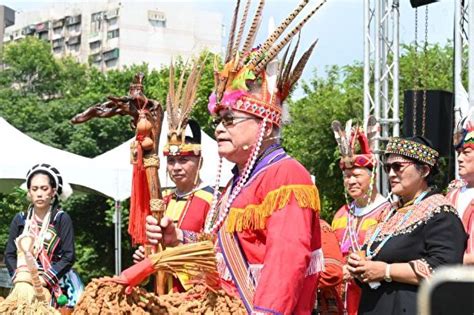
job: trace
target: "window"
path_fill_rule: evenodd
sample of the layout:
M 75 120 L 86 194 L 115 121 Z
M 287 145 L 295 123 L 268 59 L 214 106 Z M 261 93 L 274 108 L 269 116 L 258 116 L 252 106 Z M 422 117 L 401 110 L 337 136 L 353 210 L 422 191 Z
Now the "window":
M 36 29 L 35 25 L 31 25 L 24 27 L 22 30 L 21 34 L 24 35 L 31 35 L 35 33 Z
M 66 18 L 66 25 L 68 26 L 77 24 L 81 23 L 81 15 L 77 15 L 75 16 L 71 16 Z
M 81 25 L 79 24 L 73 24 L 75 25 L 71 25 L 67 26 L 67 31 L 70 32 L 74 32 L 79 33 L 81 30 Z
M 38 34 L 39 39 L 44 40 L 46 40 L 46 42 L 49 38 L 49 33 L 47 32 L 42 32 Z
M 91 51 L 95 50 L 100 49 L 101 45 L 101 41 L 99 40 L 97 41 L 92 42 L 88 45 L 90 46 L 90 50 L 93 50 Z
M 68 40 L 68 45 L 77 45 L 81 43 L 81 36 L 79 35 L 75 36 L 71 36 Z
M 106 67 L 109 68 L 116 67 L 118 65 L 118 61 L 117 59 L 113 59 L 111 60 L 107 60 L 105 63 Z
M 109 27 L 114 26 L 118 24 L 118 17 L 114 17 L 114 18 L 109 19 L 108 18 L 107 23 Z
M 55 54 L 59 54 L 63 52 L 64 50 L 64 46 L 58 46 L 60 47 L 53 48 L 53 53 Z
M 102 10 L 101 12 L 97 12 L 92 14 L 91 17 L 91 33 L 99 33 L 102 27 L 102 22 L 104 19 L 104 13 Z
M 166 26 L 166 17 L 165 13 L 161 11 L 149 10 L 148 13 L 148 18 L 152 26 L 163 28 L 167 27 Z
M 114 59 L 117 59 L 119 56 L 119 49 L 117 48 L 110 50 L 103 53 L 103 59 L 106 61 Z
M 107 20 L 113 19 L 118 17 L 119 12 L 119 8 L 117 8 L 107 11 L 105 15 Z
M 53 40 L 52 44 L 53 48 L 53 49 L 62 48 L 64 44 L 64 38 L 60 38 L 60 39 Z
M 119 29 L 117 29 L 107 32 L 107 39 L 111 39 L 114 38 L 119 37 Z
M 99 53 L 91 55 L 90 54 L 89 58 L 92 63 L 99 63 L 102 59 L 102 55 Z
M 53 21 L 52 25 L 53 29 L 62 28 L 64 25 L 64 19 L 61 19 Z

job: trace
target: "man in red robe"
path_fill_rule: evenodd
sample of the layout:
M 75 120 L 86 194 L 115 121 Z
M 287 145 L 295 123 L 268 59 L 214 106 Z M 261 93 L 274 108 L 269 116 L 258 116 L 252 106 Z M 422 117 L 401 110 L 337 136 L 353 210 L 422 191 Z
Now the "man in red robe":
M 199 173 L 203 160 L 201 153 L 201 131 L 197 122 L 189 119 L 188 124 L 194 136 L 184 136 L 176 137 L 179 139 L 183 138 L 186 140 L 182 143 L 174 143 L 170 138 L 164 148 L 163 153 L 167 159 L 167 172 L 170 177 L 177 187 L 173 189 L 165 191 L 163 199 L 166 205 L 165 215 L 170 218 L 177 227 L 184 230 L 196 232 L 202 232 L 204 227 L 205 220 L 211 206 L 214 190 L 212 187 L 202 182 L 200 178 Z M 172 285 L 173 291 L 177 291 L 181 292 L 190 287 L 186 285 L 187 278 L 185 274 L 179 275 L 180 281 L 173 281 Z M 144 259 L 144 249 L 141 245 L 133 255 L 134 262 L 137 263 Z
M 265 42 L 255 48 L 254 41 L 259 27 L 264 1 L 260 1 L 246 36 L 241 36 L 246 22 L 237 23 L 237 16 L 247 17 L 248 7 L 239 15 L 239 2 L 237 2 L 226 52 L 224 68 L 220 69 L 215 63 L 215 89 L 209 100 L 208 106 L 216 126 L 215 133 L 220 157 L 235 163 L 234 175 L 217 203 L 213 204 L 205 223 L 205 232 L 215 238 L 219 273 L 222 285 L 228 293 L 239 295 L 249 314 L 310 314 L 314 306 L 319 275 L 323 267 L 319 213 L 320 209 L 319 193 L 308 172 L 300 163 L 286 153 L 279 142 L 283 103 L 300 77 L 303 69 L 314 47 L 315 43 L 297 61 L 295 48 L 292 52 L 288 49 L 282 60 L 277 60 L 276 56 L 317 10 L 318 6 L 301 19 L 298 15 L 307 3 L 302 3 L 276 28 Z M 152 217 L 147 217 L 147 236 L 152 245 L 163 239 L 166 244 L 174 244 L 192 242 L 198 239 L 196 233 L 178 229 L 166 216 L 160 223 Z M 217 169 L 219 179 L 220 165 Z M 286 31 L 294 19 L 293 25 Z
M 474 265 L 474 121 L 471 116 L 463 121 L 461 130 L 455 136 L 454 142 L 458 153 L 459 175 L 461 179 L 453 181 L 450 185 L 447 197 L 453 204 L 456 208 L 466 231 L 469 236 L 464 258 L 464 264 Z
M 340 133 L 338 121 L 333 127 L 339 146 L 341 154 L 340 167 L 343 173 L 345 192 L 352 198 L 336 212 L 331 225 L 339 242 L 342 254 L 345 258 L 352 252 L 359 252 L 364 243 L 366 232 L 377 225 L 381 213 L 390 207 L 390 203 L 381 195 L 377 191 L 375 183 L 376 158 L 372 151 L 370 138 L 375 136 L 376 124 L 372 125 L 366 134 L 360 127 L 346 128 L 345 133 Z M 349 274 L 346 263 L 343 268 L 344 274 L 344 279 L 342 291 L 344 299 L 345 312 L 350 315 L 357 314 L 361 292 L 359 287 Z M 355 140 L 358 140 L 361 152 L 355 153 Z

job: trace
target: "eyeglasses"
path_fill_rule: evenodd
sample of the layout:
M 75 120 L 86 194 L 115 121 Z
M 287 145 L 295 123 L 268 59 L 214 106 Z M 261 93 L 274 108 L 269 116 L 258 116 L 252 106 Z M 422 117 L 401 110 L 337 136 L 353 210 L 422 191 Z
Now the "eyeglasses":
M 228 115 L 224 115 L 226 116 L 218 116 L 213 118 L 213 124 L 215 128 L 222 122 L 223 126 L 227 127 L 230 126 L 235 125 L 241 122 L 252 119 L 256 119 L 258 118 L 254 117 L 234 116 Z
M 414 162 L 394 162 L 394 163 L 387 164 L 389 163 L 383 165 L 383 168 L 384 170 L 387 174 L 391 172 L 390 171 L 392 168 L 395 173 L 399 173 L 403 171 L 408 165 L 414 164 Z

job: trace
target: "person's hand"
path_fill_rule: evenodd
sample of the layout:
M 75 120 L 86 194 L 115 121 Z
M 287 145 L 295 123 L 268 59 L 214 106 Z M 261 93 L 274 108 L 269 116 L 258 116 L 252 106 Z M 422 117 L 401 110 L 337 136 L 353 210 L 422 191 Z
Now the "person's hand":
M 139 246 L 139 247 L 134 253 L 132 257 L 133 257 L 133 262 L 136 264 L 142 261 L 145 257 L 145 253 L 144 248 L 143 246 Z
M 343 274 L 343 281 L 348 281 L 352 279 L 353 279 L 353 277 L 349 271 L 348 269 L 348 265 L 346 264 L 342 266 Z
M 156 245 L 163 241 L 164 245 L 173 247 L 177 245 L 182 242 L 182 231 L 176 228 L 176 226 L 171 219 L 165 216 L 161 220 L 159 225 L 157 219 L 150 215 L 146 219 L 146 233 L 148 240 L 151 244 Z
M 386 264 L 385 262 L 374 261 L 362 259 L 360 256 L 355 253 L 349 254 L 348 263 L 348 269 L 352 276 L 357 278 L 361 281 L 366 283 L 369 282 L 375 282 L 380 281 L 384 279 Z

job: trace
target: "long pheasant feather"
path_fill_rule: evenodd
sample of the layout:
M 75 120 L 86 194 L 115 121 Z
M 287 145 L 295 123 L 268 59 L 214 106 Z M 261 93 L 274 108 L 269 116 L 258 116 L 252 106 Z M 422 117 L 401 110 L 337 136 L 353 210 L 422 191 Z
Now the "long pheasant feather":
M 229 62 L 232 59 L 233 55 L 234 40 L 239 10 L 240 4 L 240 0 L 237 0 L 231 25 L 229 33 L 229 38 L 227 46 L 225 59 L 225 63 Z
M 235 41 L 232 54 L 232 58 L 236 58 L 235 57 L 236 54 L 239 49 L 243 35 L 249 10 L 252 0 L 247 0 L 247 2 L 243 12 L 243 15 L 240 24 L 239 29 L 236 40 Z
M 288 81 L 289 76 L 290 76 L 293 65 L 293 63 L 295 59 L 297 51 L 299 47 L 300 40 L 300 36 L 301 32 L 299 33 L 298 34 L 298 38 L 295 47 L 294 47 L 289 59 L 285 70 L 282 76 L 282 79 L 286 81 Z
M 257 8 L 251 25 L 246 39 L 242 50 L 243 52 L 243 56 L 245 59 L 245 53 L 249 53 L 252 48 L 253 43 L 255 39 L 255 36 L 259 28 L 260 22 L 261 21 L 263 8 L 264 8 L 265 0 L 260 0 L 259 4 Z
M 300 78 L 305 67 L 307 62 L 312 54 L 313 51 L 318 41 L 319 40 L 315 40 L 311 46 L 306 50 L 297 63 L 289 78 L 288 79 L 290 86 L 293 86 L 299 79 Z

